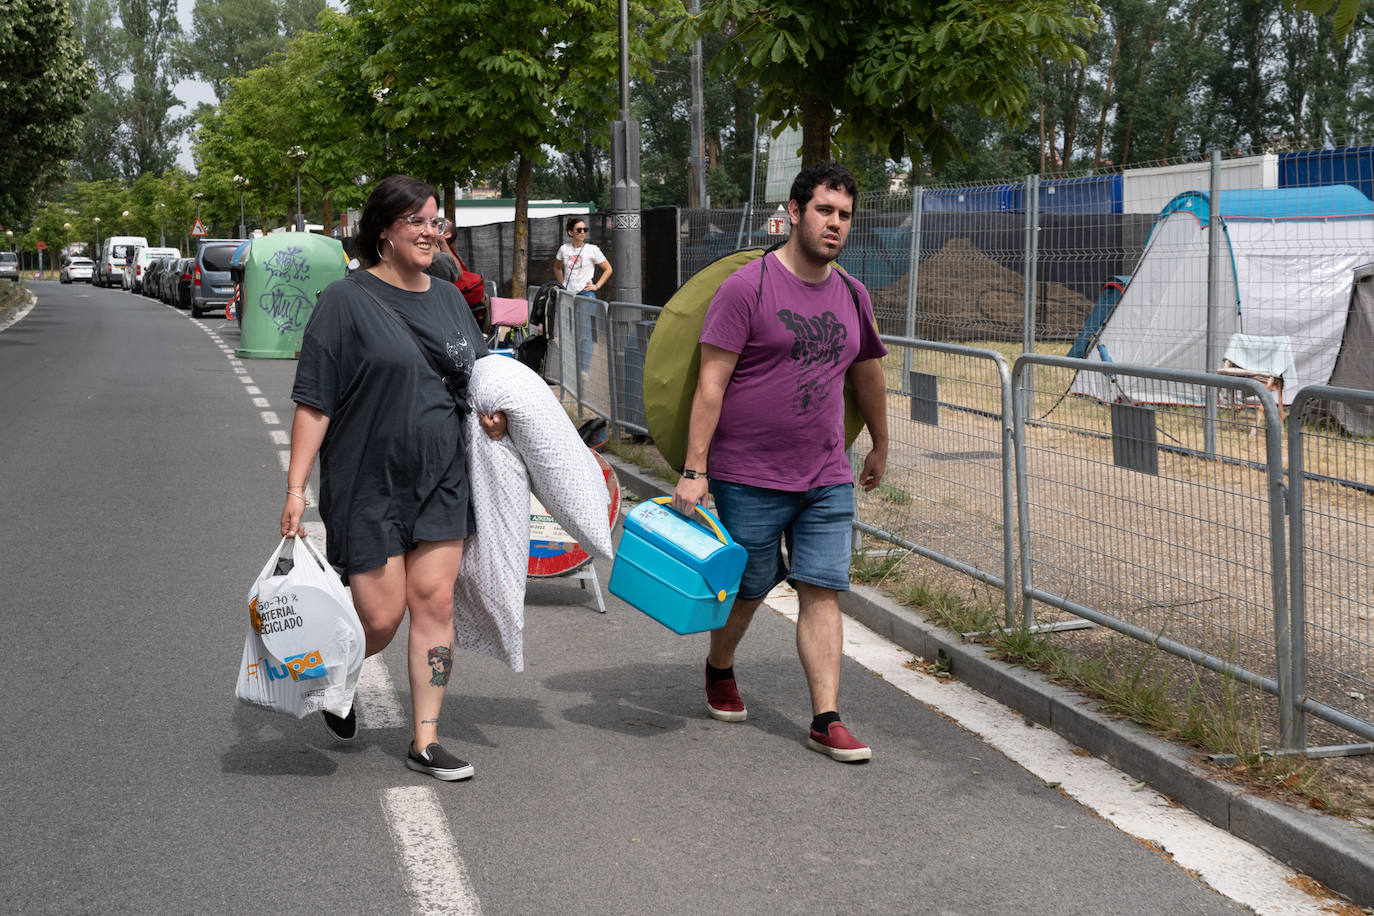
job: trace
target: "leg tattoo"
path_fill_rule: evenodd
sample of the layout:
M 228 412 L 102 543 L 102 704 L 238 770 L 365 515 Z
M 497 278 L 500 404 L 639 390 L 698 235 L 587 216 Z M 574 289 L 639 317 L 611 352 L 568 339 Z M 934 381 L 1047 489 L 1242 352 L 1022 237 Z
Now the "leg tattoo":
M 451 672 L 453 663 L 451 646 L 435 646 L 428 651 L 428 659 L 432 672 L 430 684 L 436 686 L 445 686 L 448 682 Z

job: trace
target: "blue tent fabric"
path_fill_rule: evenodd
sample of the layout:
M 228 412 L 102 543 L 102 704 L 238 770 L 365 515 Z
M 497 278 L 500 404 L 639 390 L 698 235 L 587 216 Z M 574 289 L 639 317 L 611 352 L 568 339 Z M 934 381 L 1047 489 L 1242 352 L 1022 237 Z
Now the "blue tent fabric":
M 1224 190 L 1219 193 L 1219 208 L 1224 220 L 1255 219 L 1259 220 L 1349 218 L 1374 218 L 1374 203 L 1351 185 L 1329 185 L 1314 187 L 1265 189 Z M 1191 212 L 1204 227 L 1209 224 L 1211 207 L 1208 193 L 1204 191 L 1188 191 L 1177 195 L 1161 211 L 1157 222 L 1172 213 L 1182 211 Z
M 1085 358 L 1091 344 L 1113 311 L 1130 279 L 1129 275 L 1115 275 L 1101 287 L 1096 302 L 1067 355 L 1072 358 Z

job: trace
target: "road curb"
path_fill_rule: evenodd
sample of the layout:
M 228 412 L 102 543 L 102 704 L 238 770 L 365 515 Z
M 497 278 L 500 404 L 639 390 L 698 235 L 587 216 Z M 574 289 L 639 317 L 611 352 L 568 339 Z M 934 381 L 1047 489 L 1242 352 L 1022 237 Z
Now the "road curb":
M 1150 734 L 1132 723 L 1116 720 L 1096 710 L 1093 701 L 1034 672 L 993 659 L 982 646 L 964 642 L 873 588 L 856 585 L 838 596 L 842 611 L 915 655 L 934 660 L 941 652 L 950 660 L 951 674 L 962 682 L 1022 714 L 1148 785 L 1211 823 L 1252 844 L 1361 905 L 1374 905 L 1374 835 L 1344 820 L 1253 795 L 1240 786 L 1213 777 L 1195 760 L 1196 754 Z M 607 454 L 623 488 L 643 499 L 672 494 L 671 486 L 643 470 Z

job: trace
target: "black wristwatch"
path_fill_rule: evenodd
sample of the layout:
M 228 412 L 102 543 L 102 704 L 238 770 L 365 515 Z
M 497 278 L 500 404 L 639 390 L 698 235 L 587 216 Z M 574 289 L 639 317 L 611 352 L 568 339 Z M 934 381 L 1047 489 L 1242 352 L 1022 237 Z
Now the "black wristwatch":
M 706 473 L 689 468 L 684 468 L 681 475 L 683 478 L 690 479 L 706 478 Z

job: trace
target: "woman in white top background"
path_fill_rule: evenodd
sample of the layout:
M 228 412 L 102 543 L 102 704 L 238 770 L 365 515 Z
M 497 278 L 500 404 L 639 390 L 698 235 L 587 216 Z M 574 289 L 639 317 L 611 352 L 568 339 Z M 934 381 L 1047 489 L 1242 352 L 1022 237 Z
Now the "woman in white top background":
M 556 254 L 554 269 L 556 279 L 563 288 L 575 292 L 577 296 L 595 298 L 612 274 L 612 265 L 598 246 L 587 241 L 588 228 L 585 219 L 575 216 L 568 218 L 565 229 L 570 241 L 562 244 Z M 595 329 L 595 312 L 593 307 L 577 308 L 577 323 L 580 346 L 579 370 L 585 372 L 590 366 Z M 593 273 L 600 274 L 593 280 Z

